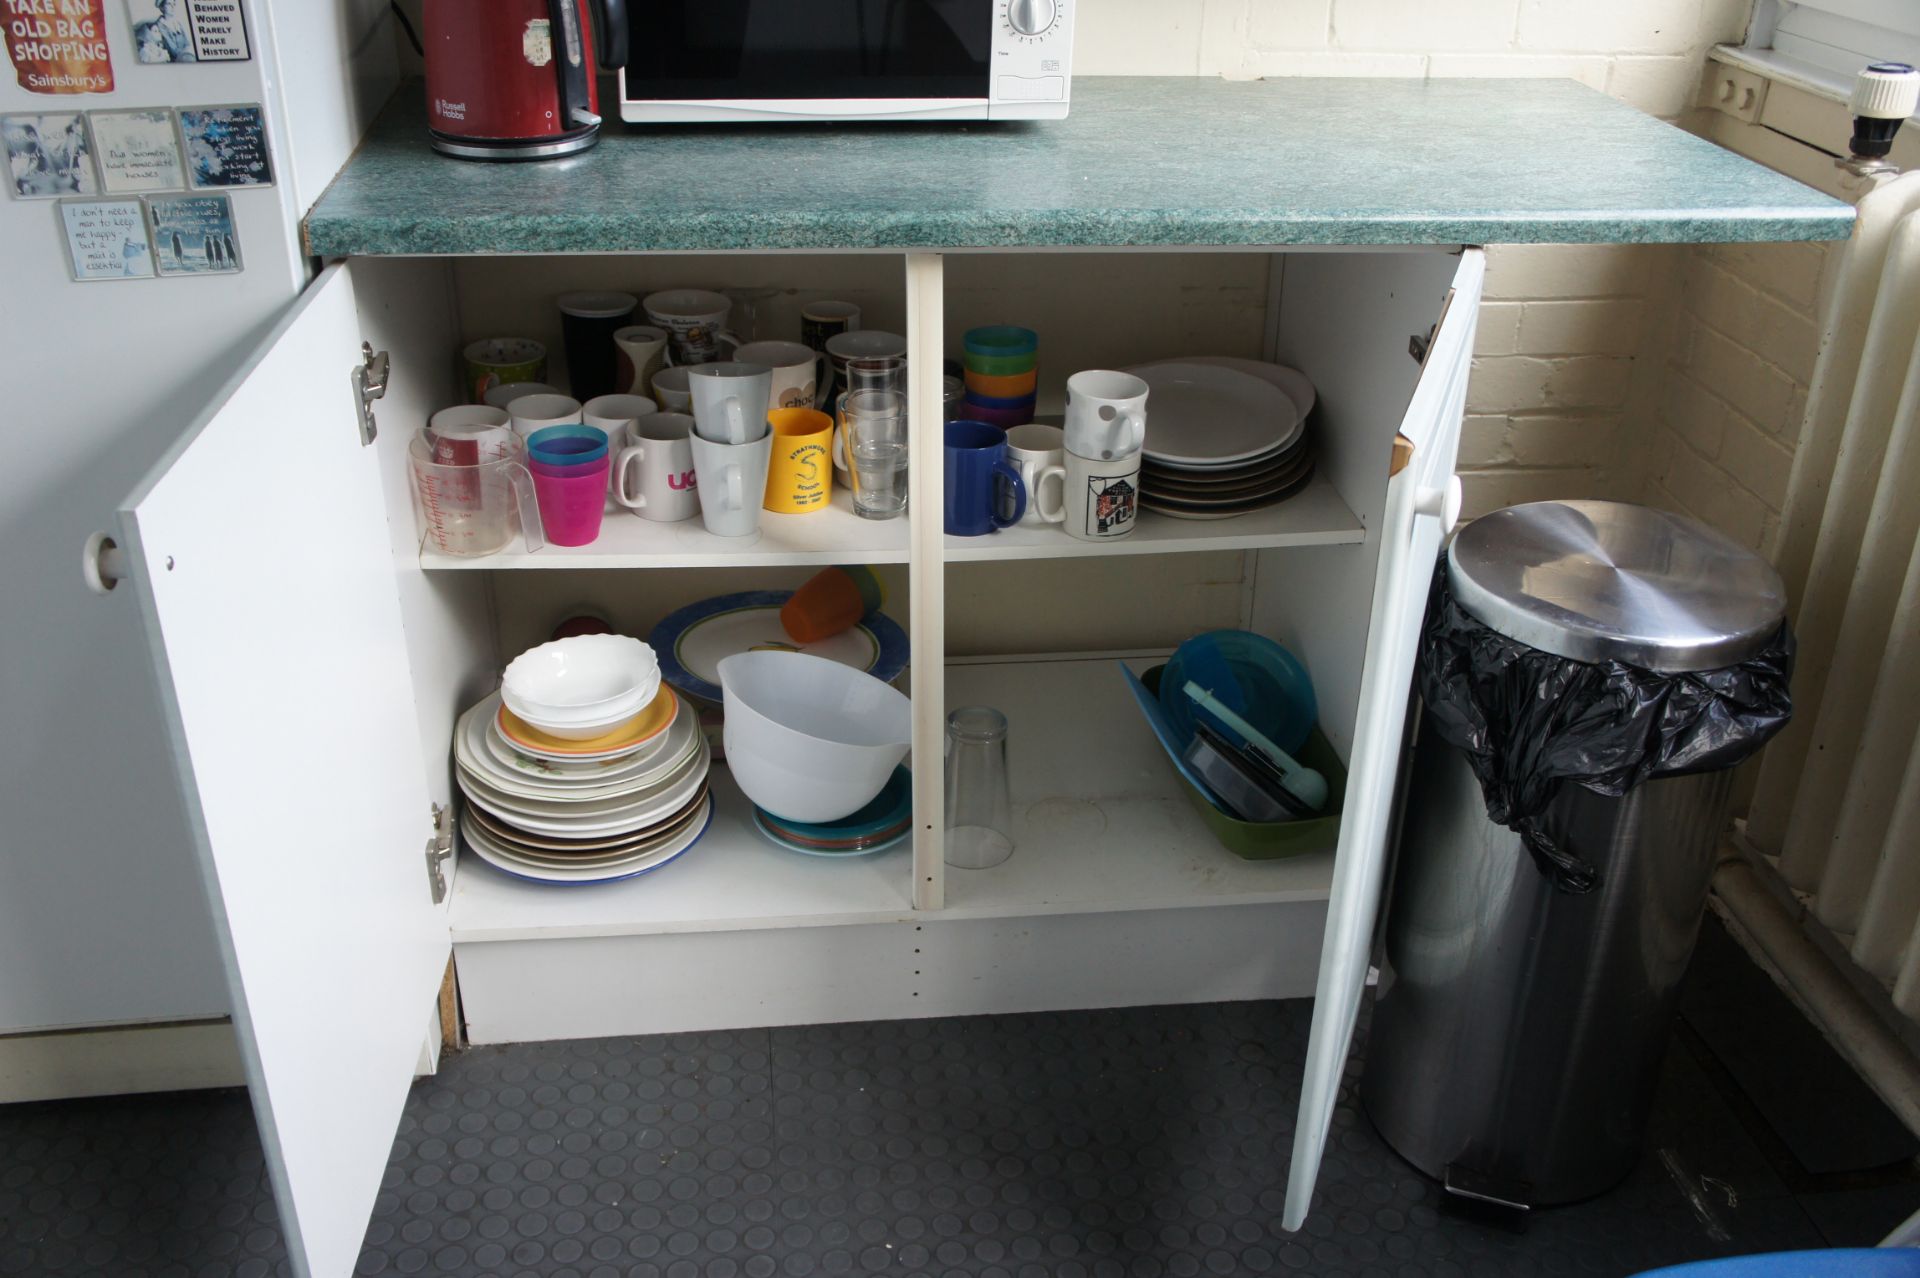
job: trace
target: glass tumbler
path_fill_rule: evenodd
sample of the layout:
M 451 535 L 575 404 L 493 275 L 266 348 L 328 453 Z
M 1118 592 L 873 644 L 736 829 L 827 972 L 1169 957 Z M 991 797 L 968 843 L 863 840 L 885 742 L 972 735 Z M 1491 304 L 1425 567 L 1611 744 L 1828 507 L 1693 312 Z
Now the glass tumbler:
M 843 444 L 852 490 L 852 505 L 856 516 L 872 519 L 892 519 L 904 515 L 908 498 L 908 420 L 906 395 L 900 391 L 859 390 L 842 396 Z
M 945 859 L 948 864 L 965 869 L 986 869 L 1004 862 L 1014 850 L 1007 756 L 1007 719 L 998 711 L 988 707 L 963 707 L 948 715 L 945 768 Z

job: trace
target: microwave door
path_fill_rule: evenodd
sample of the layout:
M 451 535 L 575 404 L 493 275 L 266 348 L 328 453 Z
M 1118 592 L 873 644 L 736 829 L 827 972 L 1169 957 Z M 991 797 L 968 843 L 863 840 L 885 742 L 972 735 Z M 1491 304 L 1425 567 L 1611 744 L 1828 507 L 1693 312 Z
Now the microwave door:
M 995 0 L 652 0 L 633 11 L 633 52 L 623 83 L 627 103 L 708 105 L 748 112 L 758 105 L 787 104 L 772 116 L 831 118 L 885 114 L 885 106 L 984 103 L 989 95 Z M 725 114 L 672 116 L 626 112 L 629 119 L 728 118 Z

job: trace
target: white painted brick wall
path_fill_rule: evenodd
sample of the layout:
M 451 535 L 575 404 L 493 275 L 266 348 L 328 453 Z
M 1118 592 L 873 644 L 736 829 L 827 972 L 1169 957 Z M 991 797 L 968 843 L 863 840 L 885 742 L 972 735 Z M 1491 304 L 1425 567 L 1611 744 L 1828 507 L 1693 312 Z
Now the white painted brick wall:
M 1816 244 L 1720 246 L 1688 250 L 1668 328 L 1665 359 L 1658 371 L 1660 389 L 1653 413 L 1643 500 L 1696 515 L 1765 553 L 1776 535 L 1818 340 L 1819 284 L 1831 247 Z

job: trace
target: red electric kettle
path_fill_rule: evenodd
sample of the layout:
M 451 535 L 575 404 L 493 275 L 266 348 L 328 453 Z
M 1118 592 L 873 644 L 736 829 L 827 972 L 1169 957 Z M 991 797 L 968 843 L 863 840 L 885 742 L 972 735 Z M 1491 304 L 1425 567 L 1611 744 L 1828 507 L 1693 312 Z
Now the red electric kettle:
M 446 154 L 475 159 L 532 159 L 572 154 L 593 145 L 599 128 L 594 31 L 589 18 L 589 0 L 424 0 L 423 37 L 432 147 Z M 610 70 L 625 64 L 627 47 L 625 0 L 595 0 L 605 44 L 601 59 Z

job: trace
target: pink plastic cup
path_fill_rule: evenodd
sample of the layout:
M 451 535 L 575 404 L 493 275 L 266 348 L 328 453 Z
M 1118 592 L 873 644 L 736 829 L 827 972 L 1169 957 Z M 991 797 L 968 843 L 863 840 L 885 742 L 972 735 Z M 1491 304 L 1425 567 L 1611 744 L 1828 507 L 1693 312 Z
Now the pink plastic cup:
M 601 458 L 588 462 L 558 465 L 529 459 L 528 464 L 529 470 L 536 474 L 541 474 L 557 478 L 569 478 L 585 474 L 593 470 L 610 468 L 610 461 L 604 454 Z
M 564 546 L 580 546 L 592 543 L 600 531 L 607 495 L 611 458 L 603 457 L 598 464 L 580 469 L 564 468 L 567 473 L 546 470 L 533 472 L 533 481 L 542 523 L 549 543 Z

